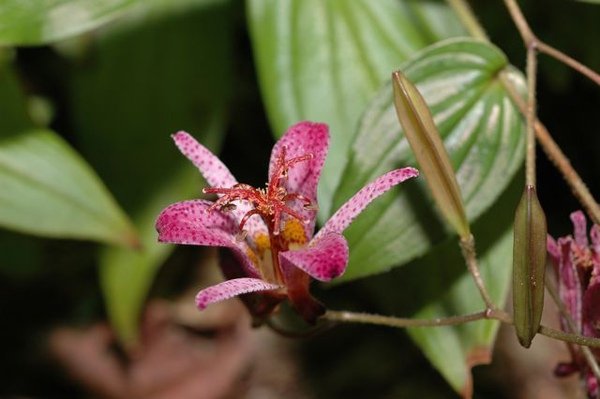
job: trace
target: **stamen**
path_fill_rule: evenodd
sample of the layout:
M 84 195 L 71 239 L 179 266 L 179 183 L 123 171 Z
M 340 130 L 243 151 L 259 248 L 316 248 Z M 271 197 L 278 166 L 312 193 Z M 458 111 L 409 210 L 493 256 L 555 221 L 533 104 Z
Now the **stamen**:
M 248 234 L 248 231 L 246 230 L 240 230 L 240 232 L 235 235 L 235 238 L 237 242 L 240 242 L 245 240 Z
M 231 203 L 224 204 L 226 205 L 221 206 L 220 210 L 225 213 L 234 211 L 237 207 L 235 204 Z
M 237 208 L 233 201 L 246 201 L 252 206 L 251 210 L 245 213 L 239 224 L 240 234 L 244 232 L 244 227 L 249 218 L 254 215 L 260 215 L 274 235 L 279 235 L 283 214 L 286 214 L 304 224 L 309 224 L 311 220 L 306 218 L 295 210 L 286 205 L 291 201 L 301 201 L 305 210 L 317 210 L 317 205 L 312 200 L 298 193 L 288 193 L 285 186 L 288 175 L 289 169 L 298 163 L 308 161 L 314 158 L 312 153 L 302 155 L 286 160 L 287 148 L 283 145 L 277 158 L 272 176 L 265 188 L 255 188 L 246 184 L 235 184 L 231 188 L 213 187 L 204 188 L 203 192 L 207 194 L 216 194 L 220 197 L 207 208 L 207 212 L 218 209 L 222 212 L 231 212 Z M 245 232 L 242 239 L 246 237 Z

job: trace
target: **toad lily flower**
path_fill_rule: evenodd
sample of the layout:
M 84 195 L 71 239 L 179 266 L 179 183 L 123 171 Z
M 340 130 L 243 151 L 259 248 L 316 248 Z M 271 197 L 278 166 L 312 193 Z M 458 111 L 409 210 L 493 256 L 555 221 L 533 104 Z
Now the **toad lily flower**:
M 350 250 L 342 232 L 370 202 L 404 180 L 417 176 L 418 170 L 411 168 L 396 169 L 385 174 L 363 188 L 336 212 L 324 225 L 318 233 L 314 235 L 317 205 L 317 186 L 327 151 L 329 138 L 327 125 L 309 122 L 301 122 L 291 127 L 273 148 L 269 167 L 268 182 L 262 189 L 239 183 L 219 159 L 185 132 L 179 132 L 172 137 L 180 150 L 197 167 L 211 187 L 203 189 L 204 193 L 216 194 L 216 201 L 193 200 L 176 203 L 163 210 L 156 223 L 160 241 L 181 244 L 225 247 L 232 251 L 222 251 L 221 266 L 227 281 L 201 290 L 196 297 L 197 308 L 204 309 L 210 304 L 240 295 L 254 316 L 260 319 L 270 314 L 286 298 L 305 320 L 312 323 L 324 312 L 323 306 L 309 294 L 310 277 L 323 281 L 328 281 L 344 273 L 348 260 Z
M 591 245 L 588 240 L 586 221 L 583 211 L 573 212 L 570 216 L 574 226 L 574 238 L 570 236 L 562 237 L 556 241 L 548 235 L 547 248 L 558 278 L 558 284 L 559 296 L 572 320 L 577 333 L 586 336 L 600 338 L 600 227 L 594 224 L 590 231 Z M 585 381 L 590 399 L 598 397 L 599 389 L 598 381 L 586 361 L 579 347 L 569 344 L 569 348 L 572 358 L 570 363 L 560 363 L 555 370 L 556 376 L 566 376 L 578 372 Z M 570 332 L 569 323 L 562 317 L 561 324 L 563 330 Z M 596 358 L 600 360 L 600 351 L 592 350 Z

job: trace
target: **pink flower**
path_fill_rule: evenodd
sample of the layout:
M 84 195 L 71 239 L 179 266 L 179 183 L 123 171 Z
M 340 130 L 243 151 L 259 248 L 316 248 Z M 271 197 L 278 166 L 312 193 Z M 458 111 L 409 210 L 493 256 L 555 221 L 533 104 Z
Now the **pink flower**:
M 594 224 L 590 230 L 591 246 L 588 240 L 585 214 L 579 210 L 570 215 L 574 228 L 574 238 L 570 236 L 562 237 L 556 241 L 548 235 L 547 242 L 547 248 L 557 276 L 559 295 L 573 321 L 577 333 L 591 337 L 600 337 L 600 227 Z M 572 358 L 570 363 L 560 363 L 555 370 L 556 376 L 567 376 L 579 371 L 586 383 L 589 396 L 596 398 L 599 392 L 598 381 L 589 367 L 579 347 L 569 344 L 569 348 Z M 571 331 L 568 321 L 561 317 L 561 324 L 564 331 Z M 598 360 L 600 358 L 600 351 L 592 350 Z
M 255 188 L 238 182 L 223 163 L 213 154 L 184 131 L 172 136 L 180 151 L 194 163 L 211 187 L 202 191 L 218 195 L 216 201 L 193 200 L 176 203 L 163 210 L 156 223 L 160 241 L 181 244 L 227 247 L 231 252 L 222 254 L 221 266 L 228 281 L 201 290 L 196 297 L 196 305 L 202 309 L 213 303 L 240 295 L 255 317 L 262 318 L 268 315 L 286 298 L 305 320 L 313 323 L 324 311 L 324 307 L 309 294 L 310 278 L 327 281 L 344 274 L 350 251 L 342 232 L 370 202 L 404 180 L 417 176 L 419 172 L 413 168 L 396 169 L 383 175 L 359 191 L 328 220 L 318 233 L 314 234 L 317 206 L 317 186 L 327 151 L 329 138 L 327 125 L 309 122 L 301 122 L 291 127 L 273 148 L 269 167 L 268 182 L 264 188 Z

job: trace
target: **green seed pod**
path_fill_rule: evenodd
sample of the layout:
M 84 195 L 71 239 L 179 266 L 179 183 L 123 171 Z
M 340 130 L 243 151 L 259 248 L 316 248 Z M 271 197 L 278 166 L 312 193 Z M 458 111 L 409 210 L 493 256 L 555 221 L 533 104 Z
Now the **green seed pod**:
M 546 246 L 547 228 L 545 215 L 538 200 L 534 186 L 527 185 L 516 210 L 514 226 L 513 271 L 513 313 L 515 329 L 519 342 L 523 347 L 528 348 L 539 327 L 543 309 L 544 295 L 544 279 L 546 263 Z
M 398 118 L 417 161 L 432 194 L 433 198 L 442 214 L 462 239 L 470 236 L 470 229 L 458 184 L 447 152 L 444 146 L 430 111 L 422 96 L 417 89 L 399 70 L 392 74 L 392 79 L 394 94 L 394 102 Z

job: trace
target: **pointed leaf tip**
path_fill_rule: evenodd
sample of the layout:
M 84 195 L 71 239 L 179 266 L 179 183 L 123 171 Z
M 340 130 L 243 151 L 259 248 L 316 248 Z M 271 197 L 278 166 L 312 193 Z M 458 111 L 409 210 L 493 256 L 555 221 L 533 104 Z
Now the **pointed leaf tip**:
M 461 237 L 467 237 L 470 233 L 470 228 L 466 216 L 459 187 L 447 152 L 444 146 L 430 111 L 425 101 L 415 86 L 399 71 L 394 71 L 392 75 L 392 82 L 394 93 L 394 102 L 398 118 L 421 170 L 425 176 L 428 185 L 434 199 L 443 215 Z

